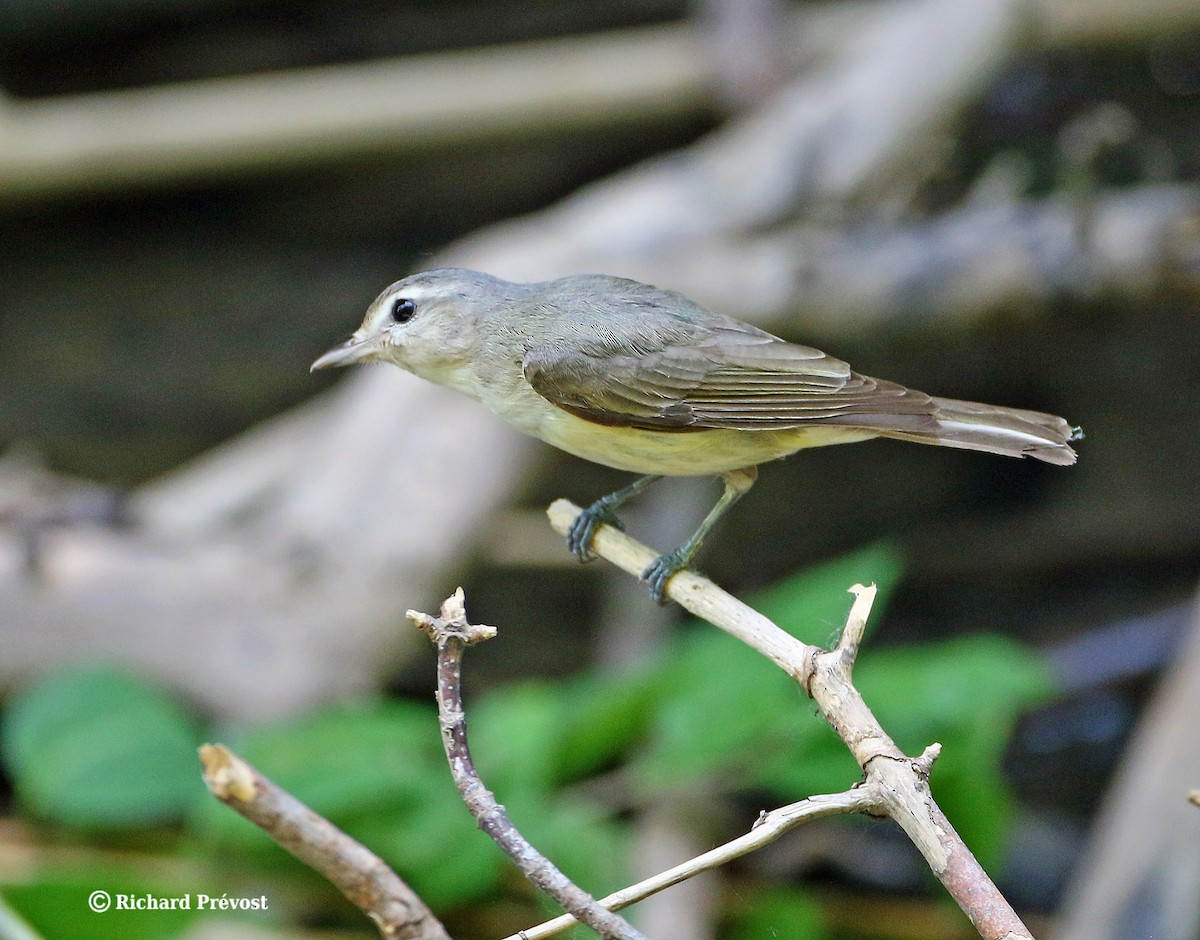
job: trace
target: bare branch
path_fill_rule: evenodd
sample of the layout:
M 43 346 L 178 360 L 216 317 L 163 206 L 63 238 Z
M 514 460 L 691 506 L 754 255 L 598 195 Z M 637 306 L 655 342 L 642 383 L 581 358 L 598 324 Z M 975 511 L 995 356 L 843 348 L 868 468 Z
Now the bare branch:
M 602 898 L 599 903 L 611 910 L 620 910 L 667 888 L 770 844 L 799 825 L 821 818 L 852 813 L 870 813 L 880 807 L 877 796 L 865 786 L 840 793 L 828 795 L 817 795 L 761 815 L 748 833 L 679 865 Z M 564 915 L 523 931 L 504 940 L 540 940 L 556 935 L 577 923 L 571 915 Z
M 1200 780 L 1200 751 L 1195 746 L 1196 703 L 1200 696 L 1200 600 L 1197 596 L 1190 612 L 1185 636 L 1140 719 L 1094 823 L 1090 843 L 1069 884 L 1056 920 L 1056 940 L 1091 940 L 1127 937 L 1143 931 L 1131 930 L 1148 898 L 1156 899 L 1156 910 L 1163 913 L 1163 929 L 1154 935 L 1186 937 L 1200 920 L 1200 901 L 1195 890 L 1196 845 L 1200 842 L 1200 815 L 1182 802 L 1185 794 L 1195 803 L 1200 802 L 1200 792 L 1186 793 L 1188 786 Z
M 577 886 L 525 839 L 508 818 L 506 810 L 484 785 L 475 768 L 467 742 L 466 721 L 461 692 L 461 666 L 466 647 L 496 635 L 495 627 L 471 625 L 467 620 L 462 589 L 458 588 L 442 605 L 440 618 L 409 610 L 407 617 L 432 639 L 437 647 L 438 706 L 444 747 L 454 781 L 465 803 L 481 829 L 490 836 L 518 867 L 529 881 L 547 893 L 580 922 L 590 927 L 603 937 L 615 940 L 644 940 L 643 936 L 622 918 L 602 906 L 589 894 Z
M 702 35 L 687 23 L 658 25 L 602 34 L 314 68 L 271 74 L 194 81 L 145 89 L 98 92 L 27 102 L 0 96 L 0 194 L 5 199 L 114 187 L 129 183 L 223 175 L 270 166 L 336 163 L 363 152 L 400 152 L 452 142 L 558 128 L 615 124 L 637 116 L 697 113 L 712 104 L 712 90 L 730 63 L 706 53 Z M 1192 29 L 1200 16 L 1192 0 L 1030 0 L 1018 6 L 1026 22 L 1026 41 L 1038 48 L 1118 41 L 1136 43 L 1158 35 Z M 777 22 L 776 72 L 842 51 L 886 16 L 875 3 L 842 2 L 806 5 Z M 934 73 L 924 95 L 901 91 L 897 97 L 922 99 L 955 92 L 954 43 L 942 40 L 927 46 L 952 60 L 950 80 Z M 611 61 L 638 61 L 638 69 L 612 70 Z M 931 74 L 927 56 L 914 56 Z
M 286 850 L 324 876 L 373 921 L 386 940 L 451 940 L 443 927 L 420 898 L 381 859 L 273 783 L 223 745 L 204 744 L 199 750 L 206 785 L 219 800 L 259 827 Z
M 965 845 L 933 799 L 928 786 L 928 771 L 940 748 L 933 744 L 918 758 L 907 757 L 883 729 L 851 681 L 851 667 L 875 592 L 857 585 L 852 589 L 857 595 L 839 645 L 827 652 L 797 641 L 762 616 L 696 573 L 685 571 L 670 579 L 666 594 L 690 611 L 761 651 L 802 684 L 863 769 L 866 787 L 878 797 L 880 810 L 900 825 L 982 937 L 992 940 L 1019 940 L 1032 936 Z M 630 573 L 638 574 L 656 553 L 610 526 L 601 526 L 591 545 L 593 551 Z M 558 500 L 548 509 L 552 526 L 562 534 L 580 510 L 565 500 Z M 790 649 L 796 658 L 789 660 L 784 650 Z
M 758 651 L 803 684 L 811 670 L 811 661 L 821 650 L 800 641 L 751 608 L 736 600 L 707 579 L 691 571 L 684 570 L 675 575 L 669 583 L 666 594 L 690 612 L 712 623 Z M 609 526 L 601 526 L 591 544 L 596 553 L 636 578 L 657 557 L 657 553 Z M 579 507 L 564 498 L 549 505 L 548 514 L 552 527 L 563 536 L 575 517 L 582 511 Z

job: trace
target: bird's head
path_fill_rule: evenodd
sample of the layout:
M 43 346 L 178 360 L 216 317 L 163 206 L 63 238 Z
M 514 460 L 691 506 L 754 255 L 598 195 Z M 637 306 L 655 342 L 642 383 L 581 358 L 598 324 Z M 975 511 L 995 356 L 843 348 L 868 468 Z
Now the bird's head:
M 453 372 L 470 364 L 481 340 L 478 325 L 480 319 L 506 295 L 507 282 L 482 273 L 463 269 L 438 269 L 410 276 L 390 285 L 370 305 L 361 324 L 349 340 L 327 351 L 312 364 L 311 371 L 374 361 L 390 362 L 424 378 L 453 386 Z

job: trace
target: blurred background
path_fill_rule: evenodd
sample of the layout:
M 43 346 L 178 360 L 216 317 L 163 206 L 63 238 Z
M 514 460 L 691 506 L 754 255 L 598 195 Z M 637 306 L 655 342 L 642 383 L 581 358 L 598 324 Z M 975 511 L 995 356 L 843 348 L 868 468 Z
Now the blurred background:
M 852 785 L 858 768 L 785 676 L 600 562 L 579 567 L 544 521 L 544 505 L 562 495 L 583 506 L 630 479 L 516 436 L 475 404 L 388 367 L 310 376 L 310 361 L 354 330 L 369 300 L 403 274 L 452 263 L 523 281 L 590 271 L 640 278 L 849 361 L 857 370 L 945 396 L 1052 411 L 1085 429 L 1075 468 L 888 442 L 819 449 L 771 465 L 701 553 L 699 568 L 808 642 L 828 643 L 842 624 L 856 580 L 882 587 L 856 678 L 870 706 L 908 754 L 941 741 L 932 792 L 1038 937 L 1200 938 L 1200 762 L 1193 717 L 1200 702 L 1200 649 L 1193 600 L 1200 564 L 1200 7 L 1189 0 L 709 0 L 330 2 L 326 0 L 6 0 L 0 17 L 0 937 L 367 937 L 375 932 L 359 913 L 203 790 L 194 746 L 221 739 L 379 853 L 431 903 L 456 938 L 505 936 L 554 914 L 475 828 L 448 781 L 432 704 L 433 653 L 402 618 L 465 586 L 469 616 L 501 631 L 467 660 L 468 715 L 482 775 L 526 833 L 586 888 L 600 894 L 742 834 L 762 810 Z M 653 938 L 969 938 L 973 932 L 893 825 L 836 819 L 807 827 L 725 869 L 638 906 L 632 917 Z M 680 478 L 654 489 L 625 514 L 629 532 L 662 549 L 690 533 L 720 490 L 712 480 Z M 92 891 L 267 898 L 267 912 L 88 911 Z

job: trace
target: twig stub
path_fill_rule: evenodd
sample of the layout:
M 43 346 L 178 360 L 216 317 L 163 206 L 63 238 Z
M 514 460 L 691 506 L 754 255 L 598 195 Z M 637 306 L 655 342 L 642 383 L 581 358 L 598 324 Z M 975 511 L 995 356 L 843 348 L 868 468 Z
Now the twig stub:
M 472 624 L 466 619 L 465 596 L 462 588 L 458 587 L 455 592 L 442 603 L 439 618 L 414 610 L 406 611 L 406 617 L 440 647 L 453 638 L 467 647 L 492 638 L 497 635 L 497 629 L 492 626 L 480 624 Z
M 466 716 L 462 698 L 462 664 L 466 647 L 496 635 L 495 628 L 467 622 L 463 590 L 459 588 L 442 605 L 440 618 L 409 610 L 407 617 L 433 639 L 437 647 L 437 701 L 444 748 L 454 782 L 464 802 L 479 826 L 508 856 L 530 882 L 544 891 L 579 921 L 590 927 L 606 940 L 644 940 L 643 936 L 622 918 L 596 901 L 592 896 L 572 882 L 521 834 L 478 774 L 468 745 Z

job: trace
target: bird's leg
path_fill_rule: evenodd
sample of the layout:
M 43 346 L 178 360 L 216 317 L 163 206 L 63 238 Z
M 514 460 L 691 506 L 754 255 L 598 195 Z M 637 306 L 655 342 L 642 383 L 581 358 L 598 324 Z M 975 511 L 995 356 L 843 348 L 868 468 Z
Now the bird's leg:
M 623 531 L 623 526 L 614 511 L 631 498 L 652 484 L 662 479 L 661 475 L 647 475 L 639 478 L 631 484 L 596 501 L 577 516 L 568 530 L 566 538 L 568 549 L 575 554 L 580 562 L 586 562 L 595 557 L 590 551 L 590 545 L 597 529 L 604 523 Z
M 641 575 L 641 580 L 648 583 L 652 599 L 659 604 L 665 603 L 665 589 L 668 582 L 675 573 L 690 566 L 692 560 L 704 539 L 733 504 L 752 487 L 757 477 L 757 467 L 752 466 L 720 474 L 725 487 L 723 494 L 691 537 L 674 550 L 656 559 Z

